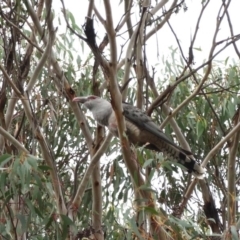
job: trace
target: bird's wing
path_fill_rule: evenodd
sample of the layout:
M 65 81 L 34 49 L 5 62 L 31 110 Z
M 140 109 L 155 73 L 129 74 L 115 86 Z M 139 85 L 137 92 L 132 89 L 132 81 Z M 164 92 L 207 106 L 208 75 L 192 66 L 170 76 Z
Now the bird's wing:
M 165 135 L 158 127 L 149 116 L 148 116 L 138 108 L 133 106 L 126 103 L 123 103 L 123 114 L 126 118 L 128 120 L 133 123 L 142 130 L 148 131 L 167 143 L 176 148 L 177 148 L 185 153 L 189 155 L 192 153 L 179 147 L 165 136 Z
M 160 130 L 150 117 L 149 117 L 139 109 L 131 105 L 123 103 L 123 115 L 125 116 L 126 120 L 130 122 L 136 126 L 140 131 L 144 131 L 150 133 L 148 136 L 150 138 L 148 142 L 150 146 L 146 146 L 147 148 L 155 150 L 159 150 L 175 158 L 181 164 L 187 168 L 189 172 L 193 172 L 196 177 L 202 178 L 204 173 L 204 169 L 200 165 L 196 163 L 192 153 L 178 146 L 166 137 L 164 133 Z

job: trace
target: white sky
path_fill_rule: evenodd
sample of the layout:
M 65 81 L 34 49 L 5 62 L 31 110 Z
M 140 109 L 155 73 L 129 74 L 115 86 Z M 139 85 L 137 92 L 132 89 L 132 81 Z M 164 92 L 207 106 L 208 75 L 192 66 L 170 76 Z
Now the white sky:
M 195 30 L 195 26 L 201 9 L 201 0 L 188 0 L 186 3 L 188 9 L 185 13 L 181 8 L 178 14 L 173 14 L 169 20 L 179 39 L 186 57 L 188 56 L 188 52 L 191 36 L 193 36 Z M 204 59 L 207 59 L 209 50 L 211 46 L 213 34 L 214 34 L 216 23 L 216 18 L 222 1 L 210 1 L 210 2 L 205 11 L 201 21 L 198 35 L 194 47 L 203 49 L 200 51 L 194 50 L 194 59 L 196 63 L 196 66 L 200 65 Z M 165 57 L 171 54 L 170 45 L 177 49 L 177 43 L 167 24 L 158 32 L 157 37 L 153 36 L 147 44 L 147 51 L 152 57 L 148 58 L 150 66 L 158 63 L 162 63 L 160 59 L 164 54 Z M 76 22 L 81 26 L 85 23 L 85 18 L 87 11 L 89 1 L 64 0 L 66 8 L 72 12 L 75 17 Z M 229 8 L 229 12 L 232 22 L 234 34 L 240 34 L 240 0 L 232 0 Z M 123 4 L 119 5 L 120 1 L 113 0 L 115 1 L 111 1 L 115 26 L 116 26 L 122 16 L 124 6 Z M 217 40 L 223 40 L 230 36 L 230 33 L 226 17 L 221 25 Z M 216 59 L 220 60 L 224 60 L 228 57 L 238 59 L 232 46 L 230 46 Z M 95 15 L 95 29 L 98 37 L 101 41 L 104 37 L 105 31 Z M 102 0 L 94 1 L 103 17 L 105 16 L 105 12 Z M 60 9 L 61 5 L 60 1 L 53 0 L 56 7 Z M 160 56 L 158 60 L 157 55 L 157 44 L 158 44 Z M 135 12 L 135 18 L 138 20 L 139 12 Z M 224 45 L 222 44 L 216 49 L 218 49 Z M 173 2 L 171 0 L 167 7 Z M 55 9 L 56 13 L 60 11 Z M 161 11 L 157 14 L 160 15 Z M 240 46 L 238 42 L 239 50 Z

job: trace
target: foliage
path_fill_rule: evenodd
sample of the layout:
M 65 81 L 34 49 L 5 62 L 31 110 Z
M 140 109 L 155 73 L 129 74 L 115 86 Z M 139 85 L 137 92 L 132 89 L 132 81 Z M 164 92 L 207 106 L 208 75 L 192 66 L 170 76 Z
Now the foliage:
M 54 1 L 12 1 L 0 2 L 1 37 L 0 42 L 1 69 L 0 118 L 1 123 L 0 132 L 0 239 L 159 239 L 163 231 L 165 239 L 209 239 L 214 236 L 222 236 L 226 239 L 238 239 L 239 231 L 238 197 L 240 189 L 238 182 L 240 178 L 239 153 L 239 101 L 240 72 L 239 63 L 228 57 L 222 61 L 216 60 L 216 48 L 220 45 L 223 52 L 228 51 L 228 46 L 234 46 L 236 55 L 240 57 L 237 48 L 238 35 L 233 35 L 227 40 L 228 35 L 217 41 L 214 33 L 210 39 L 211 47 L 208 60 L 196 65 L 191 58 L 191 50 L 195 53 L 202 50 L 194 43 L 197 33 L 197 26 L 190 44 L 188 57 L 184 55 L 177 36 L 170 24 L 172 18 L 178 18 L 179 13 L 187 10 L 187 1 L 172 1 L 160 9 L 158 0 L 150 6 L 133 1 L 120 1 L 118 7 L 122 13 L 122 19 L 114 19 L 114 35 L 111 31 L 111 20 L 110 13 L 115 7 L 116 3 L 104 0 L 104 8 L 109 11 L 105 18 L 101 8 L 85 5 L 85 15 L 89 6 L 89 19 L 96 14 L 93 23 L 104 29 L 108 37 L 96 30 L 92 36 L 93 40 L 97 37 L 99 48 L 85 34 L 90 21 L 86 20 L 85 26 L 77 21 L 75 16 L 62 5 L 63 10 L 60 17 L 54 16 Z M 129 169 L 119 139 L 113 138 L 103 151 L 100 162 L 92 165 L 94 155 L 104 144 L 104 139 L 108 139 L 108 131 L 96 125 L 90 114 L 71 101 L 74 96 L 94 94 L 114 100 L 118 93 L 113 91 L 114 80 L 118 85 L 124 100 L 142 108 L 161 126 L 168 137 L 185 148 L 189 146 L 199 162 L 204 162 L 206 169 L 205 180 L 199 180 L 199 184 L 178 164 L 174 163 L 163 154 L 141 148 L 131 147 L 132 156 L 127 156 L 135 167 L 135 175 Z M 148 61 L 154 59 L 159 52 L 152 52 L 147 45 L 150 40 L 161 33 L 161 25 L 168 25 L 176 39 L 176 46 L 168 48 L 168 56 L 162 56 L 155 61 L 154 66 L 148 66 Z M 232 1 L 224 1 L 217 7 L 225 9 L 225 13 L 218 12 L 215 33 L 217 36 L 223 17 L 231 25 L 230 11 L 227 7 Z M 109 70 L 114 63 L 114 53 L 117 57 L 117 67 L 113 79 Z M 209 1 L 203 1 L 198 18 L 201 22 L 201 11 L 208 7 Z M 170 118 L 174 118 L 174 123 L 181 131 L 176 130 Z M 118 54 L 114 48 L 113 41 L 117 42 Z M 143 178 L 144 183 L 140 184 L 139 175 Z M 213 150 L 222 141 L 217 151 Z M 129 14 L 138 11 L 138 15 Z M 54 28 L 59 25 L 59 32 Z

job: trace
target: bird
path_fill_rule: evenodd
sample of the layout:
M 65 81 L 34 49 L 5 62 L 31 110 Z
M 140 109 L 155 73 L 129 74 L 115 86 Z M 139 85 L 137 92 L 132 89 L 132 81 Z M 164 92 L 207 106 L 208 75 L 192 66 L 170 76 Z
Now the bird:
M 183 165 L 188 172 L 193 174 L 196 178 L 203 178 L 205 170 L 197 163 L 192 153 L 189 151 L 182 148 L 169 139 L 152 119 L 141 110 L 133 105 L 126 103 L 122 103 L 123 111 L 123 116 L 125 117 L 126 129 L 126 134 L 128 137 L 128 141 L 136 146 L 142 146 L 148 149 L 163 153 L 175 161 Z M 80 103 L 87 109 L 91 111 L 94 118 L 98 124 L 109 129 L 109 130 L 114 136 L 118 137 L 118 127 L 116 118 L 115 113 L 110 102 L 102 98 L 92 95 L 87 96 L 75 97 L 71 101 Z

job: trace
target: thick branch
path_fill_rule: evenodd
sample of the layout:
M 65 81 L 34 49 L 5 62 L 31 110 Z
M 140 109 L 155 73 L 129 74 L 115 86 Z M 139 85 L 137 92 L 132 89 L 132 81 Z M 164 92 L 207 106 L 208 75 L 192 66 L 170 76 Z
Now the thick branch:
M 236 197 L 237 199 L 236 192 L 236 177 L 235 179 L 236 173 L 236 159 L 238 151 L 240 138 L 240 130 L 238 130 L 238 131 L 232 139 L 232 143 L 230 149 L 228 160 L 228 199 L 228 226 L 234 225 L 236 220 Z M 236 120 L 235 122 L 239 124 L 240 122 L 240 109 L 239 109 L 236 115 Z

